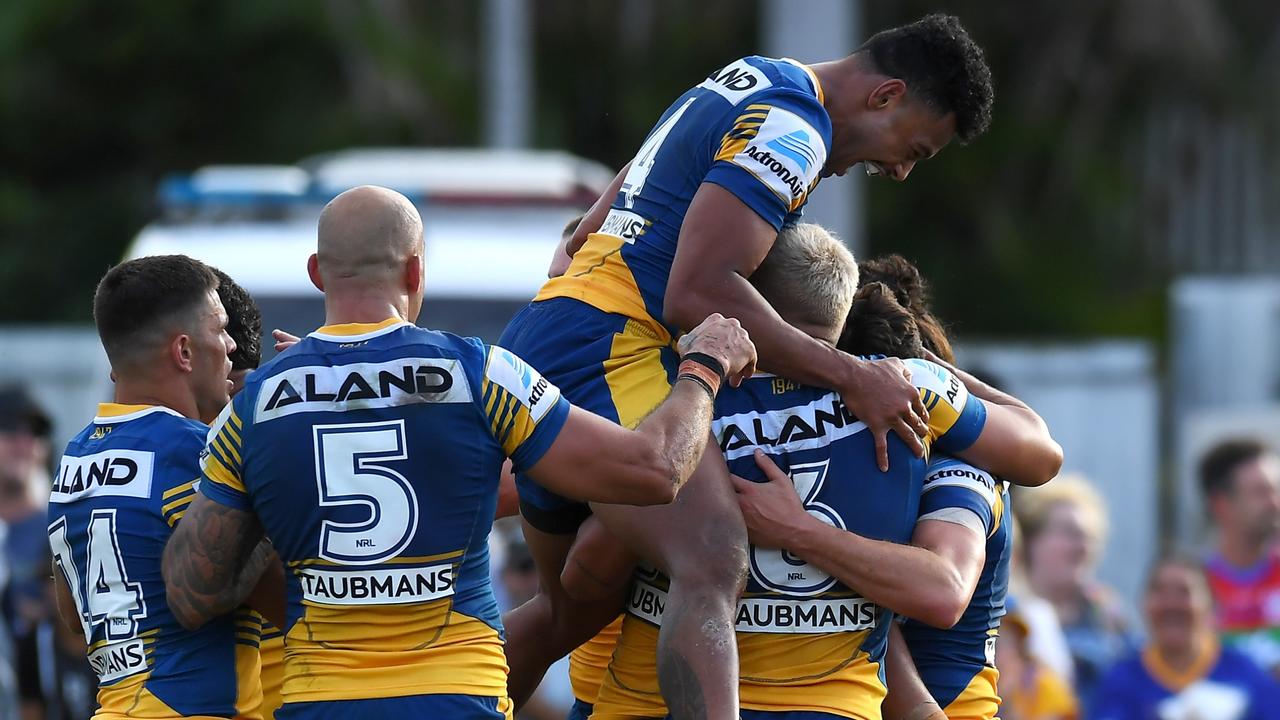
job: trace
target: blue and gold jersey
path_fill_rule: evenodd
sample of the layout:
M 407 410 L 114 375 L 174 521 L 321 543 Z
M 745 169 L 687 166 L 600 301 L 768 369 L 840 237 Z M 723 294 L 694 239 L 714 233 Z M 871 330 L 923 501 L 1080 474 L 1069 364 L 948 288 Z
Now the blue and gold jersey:
M 948 717 L 963 720 L 990 720 L 996 717 L 1000 701 L 996 689 L 995 646 L 1001 620 L 1004 615 L 1012 547 L 1012 530 L 1007 486 L 985 471 L 953 458 L 941 455 L 931 458 L 920 504 L 920 522 L 944 518 L 957 509 L 972 513 L 986 534 L 985 561 L 971 601 L 956 625 L 943 630 L 914 620 L 905 620 L 902 631 L 923 682 Z
M 539 461 L 563 426 L 570 408 L 557 389 L 508 350 L 390 319 L 382 323 L 323 327 L 254 373 L 211 429 L 202 491 L 215 501 L 256 512 L 286 566 L 288 601 L 283 698 L 288 703 L 449 694 L 506 698 L 506 668 L 499 616 L 489 580 L 487 538 L 493 520 L 502 461 L 509 456 L 521 472 Z
M 749 552 L 749 579 L 735 616 L 740 663 L 740 699 L 743 710 L 819 712 L 850 718 L 878 718 L 886 690 L 882 664 L 893 612 L 870 601 L 823 570 L 782 549 L 752 546 Z M 717 401 L 713 430 L 732 473 L 755 482 L 765 480 L 752 455 L 758 447 L 790 476 L 807 512 L 825 522 L 869 538 L 906 543 L 916 522 L 927 465 L 896 438 L 890 438 L 890 471 L 882 474 L 876 466 L 873 437 L 833 391 L 805 386 L 775 376 L 757 375 L 736 389 L 726 389 Z M 655 573 L 641 571 L 633 585 L 619 642 L 594 708 L 596 718 L 661 717 L 667 712 L 657 688 L 655 661 L 658 627 L 666 600 L 666 579 Z M 908 360 L 913 377 L 927 405 L 932 404 L 926 446 L 942 452 L 959 452 L 973 444 L 985 424 L 986 409 L 948 370 L 922 360 Z
M 1244 654 L 1230 647 L 1220 647 L 1216 640 L 1205 645 L 1188 668 L 1181 670 L 1169 666 L 1152 647 L 1135 656 L 1117 662 L 1102 679 L 1094 695 L 1094 703 L 1085 717 L 1095 720 L 1195 720 L 1199 718 L 1212 718 L 1224 720 L 1268 720 L 1277 716 L 1280 694 L 1276 681 Z
M 257 627 L 241 612 L 217 618 L 194 631 L 184 630 L 168 608 L 161 570 L 162 553 L 170 534 L 196 493 L 206 426 L 160 406 L 102 404 L 94 420 L 68 444 L 53 484 L 49 508 L 49 536 L 53 559 L 68 583 L 88 645 L 88 661 L 99 677 L 98 718 L 259 717 Z
M 797 219 L 826 162 L 831 138 L 831 125 L 818 80 L 809 68 L 794 61 L 750 56 L 720 69 L 676 100 L 661 117 L 632 161 L 620 190 L 598 232 L 591 234 L 564 274 L 547 282 L 535 299 L 570 297 L 648 324 L 655 330 L 675 337 L 679 330 L 665 324 L 663 301 L 681 227 L 687 209 L 702 182 L 722 186 L 776 228 Z

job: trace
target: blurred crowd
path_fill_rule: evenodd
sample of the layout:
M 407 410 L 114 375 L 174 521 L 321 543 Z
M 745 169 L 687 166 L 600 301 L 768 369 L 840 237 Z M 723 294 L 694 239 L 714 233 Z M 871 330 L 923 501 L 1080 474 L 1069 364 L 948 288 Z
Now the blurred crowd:
M 1106 547 L 1109 514 L 1103 499 L 1083 477 L 1062 476 L 1042 488 L 1021 491 L 1013 500 L 1017 526 L 1006 616 L 998 639 L 993 639 L 1004 720 L 1141 720 L 1262 720 L 1280 703 L 1280 521 L 1280 454 L 1262 442 L 1232 438 L 1210 449 L 1199 463 L 1204 508 L 1214 527 L 1210 542 L 1200 548 L 1172 549 L 1151 562 L 1139 607 L 1131 607 L 1096 579 L 1096 567 Z M 53 456 L 50 419 L 25 388 L 7 385 L 0 392 L 0 720 L 82 720 L 93 713 L 96 680 L 84 659 L 84 637 L 58 623 L 52 590 L 45 513 Z M 491 541 L 492 569 L 500 604 L 506 609 L 520 605 L 537 591 L 537 574 L 517 522 L 500 521 Z M 562 719 L 573 700 L 564 663 L 553 669 L 519 717 L 534 720 Z M 1130 512 L 1155 512 L 1155 508 L 1117 508 L 1116 518 Z

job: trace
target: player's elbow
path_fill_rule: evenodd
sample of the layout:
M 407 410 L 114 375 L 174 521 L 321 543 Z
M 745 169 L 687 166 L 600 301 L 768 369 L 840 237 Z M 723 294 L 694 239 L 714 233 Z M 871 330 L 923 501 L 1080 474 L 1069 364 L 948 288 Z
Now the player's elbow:
M 935 589 L 921 595 L 923 603 L 916 616 L 918 620 L 928 625 L 941 629 L 949 629 L 958 623 L 967 607 L 968 600 L 958 582 L 954 583 L 948 582 L 945 587 Z
M 645 446 L 637 455 L 636 459 L 629 464 L 630 468 L 629 498 L 621 503 L 641 506 L 670 504 L 676 497 L 680 482 L 679 472 L 672 460 L 656 447 Z
M 667 323 L 687 331 L 696 327 L 714 311 L 711 300 L 706 291 L 707 283 L 699 281 L 695 278 L 685 278 L 678 281 L 673 277 L 669 282 L 664 298 L 664 315 Z
M 1018 485 L 1026 487 L 1037 487 L 1047 483 L 1059 474 L 1064 460 L 1061 446 L 1049 436 L 1047 431 L 1041 436 L 1027 439 L 1024 445 L 1022 469 L 1015 481 Z
M 177 591 L 169 586 L 166 590 L 166 597 L 167 603 L 174 617 L 183 628 L 189 631 L 195 631 L 204 625 L 209 619 L 194 609 L 190 598 L 183 591 Z

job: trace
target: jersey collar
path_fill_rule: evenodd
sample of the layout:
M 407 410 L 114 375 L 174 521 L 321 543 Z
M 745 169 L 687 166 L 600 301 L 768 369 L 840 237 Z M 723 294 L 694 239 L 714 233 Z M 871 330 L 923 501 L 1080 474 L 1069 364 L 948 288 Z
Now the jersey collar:
M 819 103 L 825 105 L 825 98 L 823 89 L 816 74 L 809 66 L 791 58 L 782 58 L 783 61 L 790 63 L 800 68 L 806 72 L 812 82 L 815 93 Z
M 1170 668 L 1152 645 L 1142 651 L 1142 663 L 1156 682 L 1175 694 L 1194 682 L 1206 677 L 1212 670 L 1219 657 L 1220 645 L 1216 639 L 1210 638 L 1202 647 L 1194 662 L 1184 672 Z
M 350 342 L 370 339 L 390 332 L 410 323 L 398 317 L 391 317 L 377 323 L 346 323 L 322 326 L 308 336 L 318 339 L 339 342 Z
M 184 416 L 172 409 L 164 406 L 140 404 L 99 403 L 97 414 L 94 419 L 94 424 L 109 424 L 130 421 L 157 412 L 167 413 L 180 418 Z

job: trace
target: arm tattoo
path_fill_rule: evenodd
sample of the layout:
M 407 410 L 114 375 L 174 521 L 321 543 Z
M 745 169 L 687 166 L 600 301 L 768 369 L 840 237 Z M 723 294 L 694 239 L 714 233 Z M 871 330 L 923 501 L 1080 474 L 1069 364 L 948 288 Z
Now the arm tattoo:
M 201 495 L 195 498 L 167 544 L 163 556 L 162 567 L 170 609 L 184 626 L 193 629 L 213 618 L 228 612 L 242 603 L 266 567 L 272 553 L 259 520 L 253 513 L 228 507 Z

